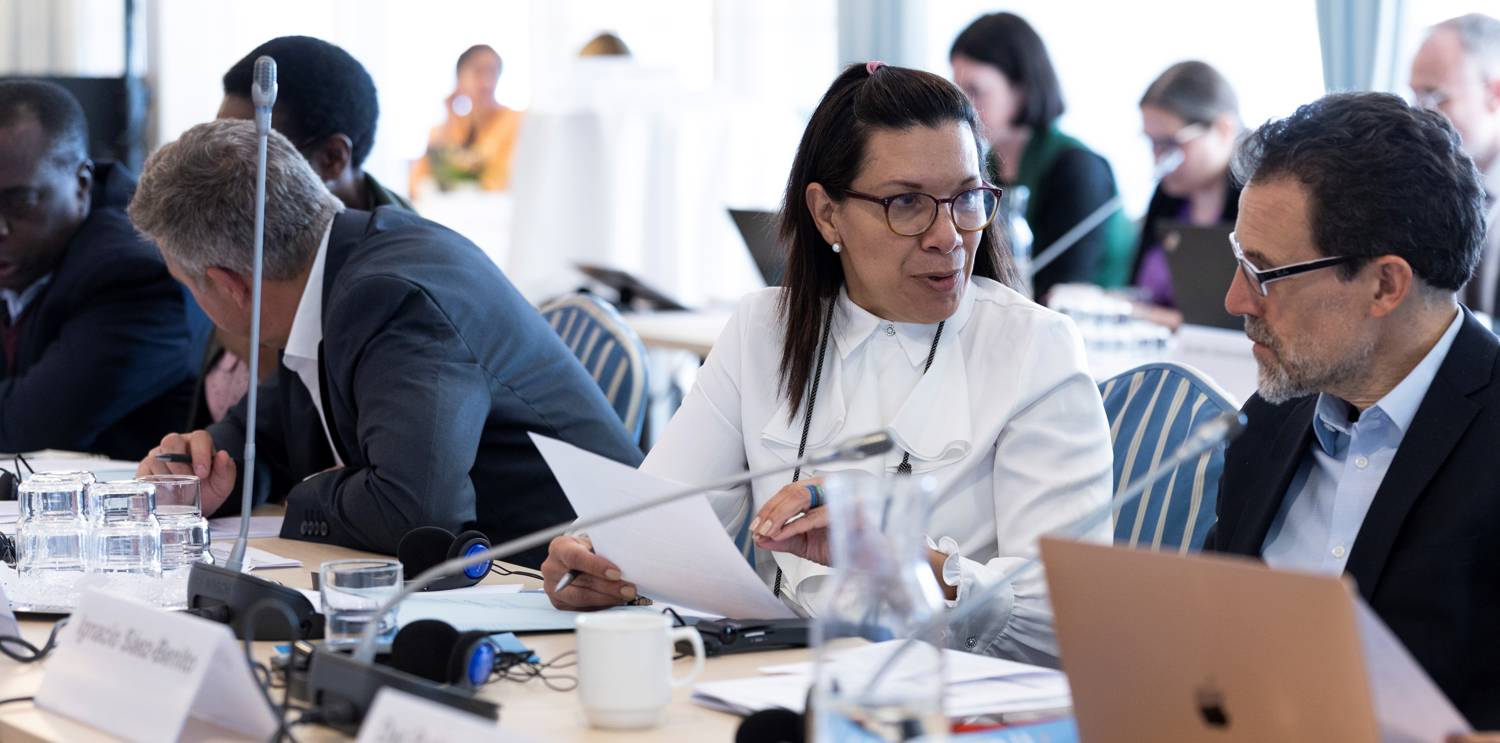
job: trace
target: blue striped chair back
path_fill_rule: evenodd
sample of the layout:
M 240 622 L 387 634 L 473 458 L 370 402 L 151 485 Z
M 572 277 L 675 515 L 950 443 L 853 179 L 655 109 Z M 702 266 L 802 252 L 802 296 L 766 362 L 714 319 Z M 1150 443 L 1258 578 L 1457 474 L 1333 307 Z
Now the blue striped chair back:
M 541 314 L 592 376 L 632 437 L 639 442 L 645 418 L 647 381 L 648 376 L 645 349 L 639 338 L 612 306 L 591 294 L 573 294 L 551 300 L 542 307 Z
M 1166 362 L 1148 364 L 1128 371 L 1099 384 L 1110 426 L 1114 456 L 1114 492 L 1117 499 L 1127 486 L 1171 454 L 1195 427 L 1221 414 L 1237 409 L 1228 396 L 1203 374 L 1187 366 Z M 1199 551 L 1215 518 L 1217 492 L 1223 465 L 1223 447 L 1217 447 L 1178 466 L 1171 476 L 1157 482 L 1133 504 L 1121 509 L 1115 524 L 1115 543 L 1183 553 Z

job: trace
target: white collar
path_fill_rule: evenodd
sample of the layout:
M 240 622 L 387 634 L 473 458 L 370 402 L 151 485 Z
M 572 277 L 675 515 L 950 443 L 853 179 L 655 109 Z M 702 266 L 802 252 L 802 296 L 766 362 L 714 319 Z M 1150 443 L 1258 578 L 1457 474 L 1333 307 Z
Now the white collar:
M 835 305 L 834 321 L 830 333 L 841 357 L 846 359 L 875 333 L 883 332 L 887 325 L 895 327 L 898 343 L 914 367 L 923 367 L 932 348 L 932 341 L 937 329 L 937 323 L 926 324 L 893 322 L 881 318 L 857 304 L 851 299 L 845 286 L 840 289 Z M 944 334 L 957 335 L 972 314 L 975 289 L 972 278 L 965 287 L 960 304 L 944 324 Z
M 285 350 L 285 355 L 317 360 L 319 347 L 323 339 L 322 307 L 325 260 L 333 222 L 330 220 L 315 256 L 295 314 Z
M 20 292 L 9 289 L 0 289 L 0 299 L 4 300 L 12 324 L 19 318 L 26 308 L 50 282 L 53 274 L 49 273 L 36 280 Z
M 934 464 L 966 456 L 971 448 L 972 427 L 970 390 L 960 333 L 972 315 L 977 288 L 974 279 L 969 280 L 959 307 L 947 321 L 931 367 L 919 380 L 888 425 L 899 447 L 912 455 L 912 464 L 921 472 L 923 463 Z M 868 431 L 843 431 L 848 414 L 844 397 L 843 360 L 872 334 L 882 329 L 887 322 L 855 305 L 841 289 L 835 319 L 837 328 L 830 331 L 839 347 L 839 356 L 826 368 L 808 429 L 807 451 L 830 444 L 836 437 L 868 433 Z M 784 396 L 777 409 L 762 429 L 762 437 L 791 447 L 800 444 L 807 399 L 793 416 Z M 901 345 L 913 365 L 921 368 L 931 350 L 936 324 L 896 324 Z

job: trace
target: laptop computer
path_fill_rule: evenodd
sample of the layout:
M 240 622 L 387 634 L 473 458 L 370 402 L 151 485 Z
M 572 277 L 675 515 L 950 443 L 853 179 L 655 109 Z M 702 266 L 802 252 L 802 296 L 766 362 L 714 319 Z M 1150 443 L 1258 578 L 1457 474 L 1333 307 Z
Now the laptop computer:
M 1159 229 L 1172 281 L 1175 302 L 1186 323 L 1234 329 L 1243 329 L 1243 319 L 1224 310 L 1224 299 L 1237 267 L 1228 240 L 1232 225 L 1198 226 L 1173 221 L 1163 223 Z
M 729 209 L 730 214 L 744 240 L 755 263 L 767 286 L 781 286 L 785 264 L 785 256 L 777 235 L 777 213 L 755 210 Z
M 1044 538 L 1041 545 L 1062 660 L 1072 690 L 1074 711 L 1081 740 L 1207 742 L 1441 740 L 1448 733 L 1468 730 L 1466 723 L 1391 633 L 1342 577 L 1278 571 L 1244 558 L 1154 552 Z

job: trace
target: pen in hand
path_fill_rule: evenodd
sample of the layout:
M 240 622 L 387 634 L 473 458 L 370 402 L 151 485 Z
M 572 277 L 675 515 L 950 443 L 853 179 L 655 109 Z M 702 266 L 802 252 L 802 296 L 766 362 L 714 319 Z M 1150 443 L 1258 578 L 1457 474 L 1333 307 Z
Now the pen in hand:
M 568 587 L 581 573 L 577 570 L 569 570 L 557 583 L 553 590 L 554 595 L 559 593 Z
M 169 463 L 188 464 L 192 464 L 192 458 L 190 454 L 170 453 L 162 453 L 155 456 L 157 460 Z

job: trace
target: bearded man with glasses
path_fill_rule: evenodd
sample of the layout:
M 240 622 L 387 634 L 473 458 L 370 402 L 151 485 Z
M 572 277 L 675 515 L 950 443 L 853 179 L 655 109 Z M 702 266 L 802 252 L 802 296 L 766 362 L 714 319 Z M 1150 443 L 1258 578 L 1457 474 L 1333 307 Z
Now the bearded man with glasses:
M 1225 309 L 1244 318 L 1259 370 L 1259 391 L 1244 407 L 1249 429 L 1228 449 L 1209 549 L 1258 557 L 1273 567 L 1350 575 L 1363 596 L 1454 703 L 1477 726 L 1500 726 L 1500 646 L 1492 637 L 1500 616 L 1500 427 L 1500 343 L 1457 299 L 1475 269 L 1484 235 L 1483 193 L 1476 170 L 1446 118 L 1383 93 L 1332 94 L 1248 135 L 1236 153 L 1235 173 L 1244 186 L 1230 246 L 1239 265 L 1226 295 Z

